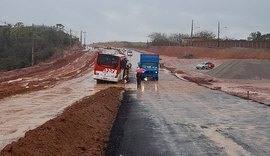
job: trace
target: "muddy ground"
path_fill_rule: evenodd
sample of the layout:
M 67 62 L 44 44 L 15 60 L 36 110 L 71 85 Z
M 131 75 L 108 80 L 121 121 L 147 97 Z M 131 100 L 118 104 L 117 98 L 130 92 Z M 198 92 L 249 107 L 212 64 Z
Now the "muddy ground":
M 16 152 L 27 152 L 23 155 L 31 155 L 31 151 L 36 155 L 42 155 L 44 150 L 44 155 L 84 155 L 102 155 L 108 141 L 109 130 L 114 118 L 120 102 L 119 98 L 110 100 L 112 96 L 120 96 L 121 89 L 114 88 L 106 90 L 104 95 L 101 91 L 94 96 L 88 97 L 66 109 L 61 116 L 62 110 L 68 106 L 74 101 L 95 93 L 100 90 L 107 89 L 110 85 L 93 85 L 97 83 L 92 78 L 91 69 L 95 53 L 77 53 L 71 55 L 70 60 L 53 66 L 50 64 L 45 69 L 51 68 L 50 70 L 38 72 L 38 71 L 24 75 L 27 70 L 22 72 L 14 72 L 1 74 L 1 83 L 7 86 L 7 93 L 12 87 L 25 88 L 31 88 L 35 91 L 35 86 L 42 86 L 43 82 L 53 82 L 38 89 L 46 89 L 39 91 L 31 92 L 26 94 L 11 96 L 20 93 L 25 93 L 25 91 L 19 92 L 12 92 L 0 101 L 1 108 L 0 129 L 0 135 L 4 137 L 0 139 L 2 145 L 5 145 L 13 139 L 15 143 L 5 147 L 1 154 L 7 155 L 12 153 L 16 156 Z M 200 78 L 200 83 L 207 82 L 214 83 L 213 79 L 204 74 L 204 71 L 199 72 L 192 67 L 205 59 L 181 59 L 174 57 L 162 56 L 162 64 L 181 79 L 185 76 Z M 146 91 L 152 94 L 144 94 L 151 98 L 154 92 L 155 97 L 164 96 L 158 92 L 165 94 L 166 100 L 172 102 L 177 109 L 173 110 L 177 116 L 179 107 L 178 102 L 183 100 L 172 99 L 180 96 L 178 95 L 171 97 L 169 91 L 174 88 L 173 93 L 182 93 L 185 99 L 194 99 L 189 97 L 194 92 L 194 86 L 184 83 L 185 90 L 179 89 L 183 86 L 177 86 L 170 83 L 165 83 L 162 85 L 154 84 L 149 84 L 141 88 L 142 93 Z M 168 110 L 167 114 L 170 116 L 171 108 L 166 106 L 162 100 L 157 101 L 158 106 L 157 109 Z M 129 84 L 116 84 L 132 90 L 136 90 L 136 85 L 134 81 Z M 214 64 L 221 64 L 224 60 L 213 59 Z M 137 60 L 129 58 L 133 64 L 133 68 L 136 68 Z M 117 105 L 113 104 L 112 108 L 107 106 L 108 102 L 118 103 Z M 175 120 L 183 119 L 178 116 L 174 119 L 169 118 L 168 122 Z M 168 79 L 168 72 L 164 70 L 164 79 Z M 192 102 L 197 107 L 202 105 L 197 103 L 199 99 Z M 213 127 L 210 132 L 218 130 L 221 127 Z M 206 101 L 206 104 L 214 104 L 209 98 L 205 98 L 211 101 Z M 17 142 L 18 137 L 22 137 L 26 131 L 26 136 L 21 139 Z M 29 85 L 32 81 L 36 82 L 36 85 Z M 228 123 L 232 120 L 231 116 L 228 116 Z M 219 111 L 221 121 L 224 118 Z M 185 120 L 190 120 L 187 115 L 187 118 L 184 113 Z M 22 76 L 16 76 L 17 73 L 22 73 Z M 136 98 L 142 102 L 141 96 Z M 219 97 L 214 102 L 220 102 Z M 231 96 L 222 95 L 229 99 Z M 196 88 L 202 91 L 206 91 L 201 88 Z M 189 113 L 191 108 L 187 110 L 183 109 Z M 200 113 L 195 114 L 196 119 Z M 215 99 L 215 94 L 210 94 Z M 234 125 L 240 125 L 237 121 Z M 95 105 L 100 102 L 104 104 Z M 143 121 L 142 125 L 147 127 Z M 154 127 L 160 128 L 158 124 Z M 229 149 L 233 147 L 230 143 Z M 32 67 L 33 70 L 39 67 Z M 161 79 L 160 82 L 167 82 Z M 83 105 L 86 109 L 81 109 Z M 146 113 L 148 118 L 150 114 Z M 87 138 L 88 135 L 93 138 Z M 106 96 L 106 100 L 102 97 Z M 209 108 L 215 107 L 211 105 Z M 198 79 L 193 82 L 198 82 Z M 97 96 L 99 98 L 92 98 Z M 255 128 L 254 132 L 257 132 Z
M 88 72 L 92 68 L 90 68 L 93 64 L 95 56 L 94 52 L 90 53 L 82 52 L 71 52 L 66 56 L 55 61 L 47 63 L 36 65 L 32 67 L 10 71 L 8 72 L 0 73 L 0 99 L 7 97 L 12 95 L 25 93 L 31 91 L 35 91 L 52 87 L 54 85 L 58 82 L 70 79 L 81 76 Z
M 237 59 L 258 59 L 256 60 L 265 59 L 270 60 L 270 55 L 269 51 L 265 50 L 246 49 L 236 48 L 222 48 L 218 49 L 212 48 L 199 48 L 177 47 L 152 47 L 148 51 L 161 54 L 161 62 L 164 66 L 166 68 L 174 73 L 178 78 L 201 84 L 212 89 L 220 90 L 229 94 L 246 98 L 268 105 L 270 105 L 270 80 L 268 79 L 261 80 L 243 79 L 238 80 L 236 79 L 226 79 L 213 77 L 208 75 L 206 70 L 198 70 L 195 68 L 197 64 L 207 61 L 213 62 L 217 67 L 223 63 Z M 188 54 L 192 54 L 194 58 L 188 59 L 183 59 L 183 55 L 184 56 Z M 142 52 L 149 52 L 140 50 Z
M 87 96 L 92 95 L 111 86 L 130 88 L 134 88 L 135 84 L 126 84 L 122 83 L 116 84 L 101 84 L 97 85 L 95 80 L 92 78 L 93 63 L 96 53 L 94 52 L 78 52 L 74 53 L 70 53 L 68 56 L 56 61 L 50 63 L 38 65 L 32 67 L 4 73 L 1 73 L 1 84 L 10 84 L 0 89 L 4 92 L 1 93 L 10 93 L 8 94 L 1 94 L 0 105 L 0 149 L 3 149 L 6 145 L 23 137 L 27 132 L 37 128 L 47 121 L 53 119 L 63 112 L 64 109 L 73 103 Z M 35 82 L 36 86 L 24 85 L 24 84 Z M 44 82 L 49 82 L 44 87 Z M 113 121 L 113 116 L 108 117 Z M 38 89 L 37 86 L 43 86 Z M 93 117 L 91 118 L 95 119 L 97 118 Z
M 65 109 L 63 113 L 57 117 L 48 121 L 36 129 L 26 132 L 25 136 L 17 141 L 8 145 L 1 151 L 0 155 L 103 155 L 104 150 L 108 142 L 110 129 L 111 129 L 113 121 L 118 111 L 118 106 L 119 108 L 123 88 L 112 87 L 99 92 L 94 95 L 86 97 Z

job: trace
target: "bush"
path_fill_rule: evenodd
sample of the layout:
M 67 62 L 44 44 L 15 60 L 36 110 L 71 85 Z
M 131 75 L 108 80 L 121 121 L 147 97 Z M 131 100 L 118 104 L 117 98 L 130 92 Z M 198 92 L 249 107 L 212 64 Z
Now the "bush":
M 182 58 L 189 59 L 195 59 L 194 55 L 192 54 L 187 54 L 183 56 L 182 57 Z

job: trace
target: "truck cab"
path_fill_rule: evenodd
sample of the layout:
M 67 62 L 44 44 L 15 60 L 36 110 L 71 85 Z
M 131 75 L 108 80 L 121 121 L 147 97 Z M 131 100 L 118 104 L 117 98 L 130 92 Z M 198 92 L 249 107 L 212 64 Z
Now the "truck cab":
M 159 54 L 141 54 L 140 57 L 139 67 L 142 69 L 146 70 L 145 71 L 141 76 L 143 80 L 157 80 L 159 79 L 158 75 L 159 71 L 159 65 L 160 67 L 159 63 L 160 59 L 159 58 Z

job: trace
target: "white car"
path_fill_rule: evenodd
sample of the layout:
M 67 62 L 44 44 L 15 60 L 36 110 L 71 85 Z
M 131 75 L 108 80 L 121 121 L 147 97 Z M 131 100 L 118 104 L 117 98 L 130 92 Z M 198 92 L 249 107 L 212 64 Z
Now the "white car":
M 196 69 L 201 69 L 202 70 L 207 69 L 205 70 L 212 69 L 216 66 L 212 63 L 210 62 L 205 62 L 198 64 L 196 67 Z
M 131 50 L 127 52 L 127 56 L 133 56 L 133 54 Z

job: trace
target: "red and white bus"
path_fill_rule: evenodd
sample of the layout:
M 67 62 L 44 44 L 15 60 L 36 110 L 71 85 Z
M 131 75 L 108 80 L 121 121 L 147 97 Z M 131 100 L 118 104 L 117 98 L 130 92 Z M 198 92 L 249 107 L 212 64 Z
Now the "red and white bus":
M 95 61 L 94 69 L 94 73 L 93 78 L 97 80 L 98 83 L 104 81 L 116 82 L 120 81 L 124 79 L 126 66 L 127 62 L 126 56 L 118 53 L 98 53 L 98 54 Z

